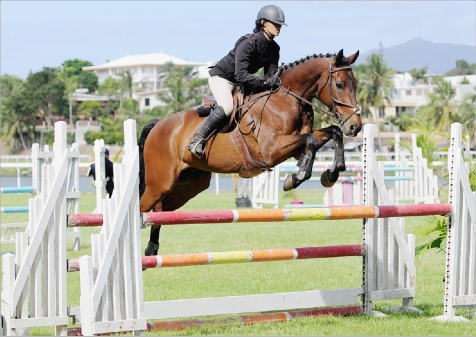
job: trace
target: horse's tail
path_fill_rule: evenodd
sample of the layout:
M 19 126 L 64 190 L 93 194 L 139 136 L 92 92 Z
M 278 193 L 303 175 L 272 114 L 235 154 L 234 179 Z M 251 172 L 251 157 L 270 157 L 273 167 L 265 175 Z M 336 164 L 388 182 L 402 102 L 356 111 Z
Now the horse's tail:
M 139 197 L 142 197 L 146 187 L 145 180 L 145 175 L 144 152 L 144 148 L 145 142 L 152 128 L 158 123 L 159 119 L 153 119 L 144 126 L 141 132 L 140 137 L 138 142 L 139 150 Z

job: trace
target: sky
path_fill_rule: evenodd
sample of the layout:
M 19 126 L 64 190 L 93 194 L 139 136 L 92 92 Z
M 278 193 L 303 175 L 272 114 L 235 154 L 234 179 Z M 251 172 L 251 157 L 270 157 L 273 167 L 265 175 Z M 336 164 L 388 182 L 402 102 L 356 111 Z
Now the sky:
M 1 12 L 0 67 L 1 73 L 26 78 L 30 72 L 40 71 L 44 67 L 59 67 L 67 59 L 77 59 L 86 60 L 98 65 L 129 55 L 157 53 L 161 52 L 190 61 L 200 62 L 217 61 L 227 54 L 240 36 L 252 32 L 257 13 L 264 5 L 275 4 L 283 9 L 288 27 L 283 27 L 276 41 L 281 47 L 281 63 L 289 63 L 315 53 L 335 53 L 343 48 L 346 56 L 360 50 L 361 54 L 377 48 L 381 44 L 387 48 L 418 38 L 437 43 L 476 45 L 476 1 L 252 1 L 21 1 L 1 0 L 0 5 Z

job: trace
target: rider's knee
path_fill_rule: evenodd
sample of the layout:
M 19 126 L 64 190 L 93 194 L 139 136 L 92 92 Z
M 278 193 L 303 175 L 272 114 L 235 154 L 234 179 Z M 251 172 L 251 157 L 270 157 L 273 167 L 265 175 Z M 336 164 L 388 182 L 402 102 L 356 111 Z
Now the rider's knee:
M 221 104 L 221 105 L 225 114 L 227 115 L 225 116 L 230 116 L 232 112 L 233 108 L 233 102 L 227 102 L 223 104 Z

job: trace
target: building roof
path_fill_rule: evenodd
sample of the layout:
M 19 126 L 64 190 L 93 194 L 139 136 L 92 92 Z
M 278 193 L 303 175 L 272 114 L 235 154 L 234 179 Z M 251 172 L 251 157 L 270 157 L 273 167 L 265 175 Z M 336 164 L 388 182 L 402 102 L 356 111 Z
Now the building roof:
M 102 70 L 114 68 L 123 68 L 141 66 L 154 66 L 163 65 L 166 63 L 171 62 L 177 65 L 184 65 L 201 66 L 206 65 L 206 63 L 200 62 L 195 62 L 184 60 L 161 52 L 159 53 L 151 54 L 129 55 L 106 63 L 101 65 L 84 67 L 82 69 L 86 71 Z

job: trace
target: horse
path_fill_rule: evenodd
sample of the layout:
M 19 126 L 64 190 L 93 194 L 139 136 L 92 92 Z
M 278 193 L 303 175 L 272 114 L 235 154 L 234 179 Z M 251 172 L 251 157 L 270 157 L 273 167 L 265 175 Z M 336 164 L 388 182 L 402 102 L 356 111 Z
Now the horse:
M 281 65 L 275 75 L 280 77 L 281 83 L 276 89 L 248 93 L 243 99 L 234 118 L 235 126 L 231 132 L 214 134 L 209 140 L 203 157 L 199 159 L 186 149 L 205 119 L 197 114 L 197 109 L 178 112 L 162 120 L 155 119 L 146 124 L 142 130 L 138 141 L 140 165 L 139 180 L 140 212 L 174 211 L 209 187 L 212 172 L 228 174 L 237 173 L 244 178 L 249 178 L 271 169 L 292 156 L 298 160 L 299 171 L 288 176 L 284 184 L 285 191 L 296 188 L 304 181 L 311 177 L 315 153 L 327 142 L 332 139 L 335 144 L 335 155 L 332 167 L 321 175 L 321 183 L 326 187 L 331 187 L 345 169 L 343 135 L 354 137 L 361 131 L 360 108 L 356 101 L 357 82 L 351 67 L 359 55 L 359 51 L 346 58 L 341 50 L 336 54 L 315 54 L 286 65 Z M 332 125 L 322 129 L 313 131 L 314 113 L 313 107 L 319 107 L 310 101 L 315 97 L 328 107 L 328 112 L 340 126 Z M 145 255 L 158 255 L 160 226 L 151 227 L 150 240 L 145 251 Z

